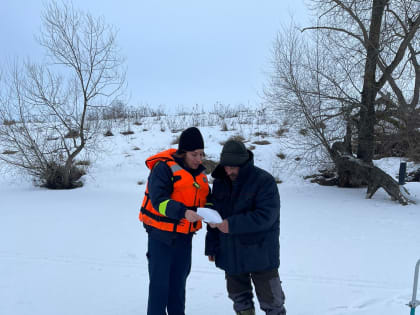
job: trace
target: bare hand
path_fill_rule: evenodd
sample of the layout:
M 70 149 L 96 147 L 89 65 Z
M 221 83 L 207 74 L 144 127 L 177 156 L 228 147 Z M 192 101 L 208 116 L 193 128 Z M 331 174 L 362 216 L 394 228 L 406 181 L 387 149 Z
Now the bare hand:
M 229 234 L 229 227 L 228 222 L 225 218 L 222 223 L 216 224 L 215 225 L 220 231 L 227 234 L 228 232 Z
M 200 220 L 202 220 L 204 219 L 195 212 L 195 211 L 188 209 L 187 209 L 185 213 L 185 217 L 189 222 L 193 223 Z
M 217 224 L 215 223 L 207 223 L 211 226 L 210 227 L 214 229 L 215 228 L 217 228 Z
M 215 256 L 213 255 L 209 255 L 208 257 L 209 261 L 214 262 L 215 260 Z

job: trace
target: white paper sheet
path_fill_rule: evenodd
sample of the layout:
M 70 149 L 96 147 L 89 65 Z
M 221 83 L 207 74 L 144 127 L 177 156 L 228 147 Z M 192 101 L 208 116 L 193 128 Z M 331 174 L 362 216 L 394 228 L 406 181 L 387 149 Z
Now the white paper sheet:
M 220 223 L 223 221 L 221 217 L 218 212 L 212 209 L 208 208 L 197 208 L 197 214 L 204 218 L 204 221 L 208 223 Z

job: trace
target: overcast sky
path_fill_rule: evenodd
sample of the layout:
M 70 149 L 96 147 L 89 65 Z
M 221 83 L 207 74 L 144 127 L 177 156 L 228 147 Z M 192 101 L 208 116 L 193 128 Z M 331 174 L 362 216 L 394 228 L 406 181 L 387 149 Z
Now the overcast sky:
M 119 31 L 118 42 L 127 61 L 128 75 L 128 89 L 131 94 L 130 105 L 156 105 L 192 107 L 195 103 L 205 107 L 212 107 L 214 103 L 218 102 L 235 106 L 239 104 L 254 105 L 259 103 L 262 87 L 267 78 L 265 72 L 269 70 L 272 43 L 282 24 L 288 24 L 291 15 L 302 24 L 307 24 L 307 13 L 302 0 L 166 0 L 121 0 L 117 1 L 103 0 L 73 0 L 74 6 L 91 13 L 95 16 L 103 16 L 107 23 L 114 25 Z M 39 60 L 43 50 L 35 43 L 34 36 L 40 30 L 40 16 L 45 0 L 3 0 L 0 9 L 0 36 L 1 42 L 0 57 L 2 61 L 16 56 L 20 58 L 29 57 Z

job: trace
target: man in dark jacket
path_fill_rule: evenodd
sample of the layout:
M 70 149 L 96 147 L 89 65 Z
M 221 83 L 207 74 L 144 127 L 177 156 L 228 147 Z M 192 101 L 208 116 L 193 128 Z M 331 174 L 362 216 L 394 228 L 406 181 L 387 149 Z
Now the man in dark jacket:
M 278 270 L 280 264 L 279 255 L 279 233 L 280 199 L 277 185 L 272 175 L 254 165 L 252 152 L 246 149 L 243 143 L 235 140 L 230 140 L 224 145 L 220 158 L 220 163 L 212 174 L 214 178 L 212 200 L 215 208 L 223 218 L 223 222 L 218 224 L 211 224 L 207 229 L 205 254 L 220 268 L 226 272 L 227 288 L 229 297 L 233 302 L 234 309 L 238 315 L 255 315 L 251 279 L 254 284 L 258 300 L 262 310 L 271 315 L 282 315 L 287 314 L 283 304 L 285 299 L 280 280 Z

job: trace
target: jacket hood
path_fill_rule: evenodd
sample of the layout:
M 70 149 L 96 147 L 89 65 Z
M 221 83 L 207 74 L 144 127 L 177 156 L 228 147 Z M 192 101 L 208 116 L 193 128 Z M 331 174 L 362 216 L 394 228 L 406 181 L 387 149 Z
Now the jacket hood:
M 172 155 L 176 153 L 177 150 L 175 149 L 168 149 L 168 150 L 160 152 L 146 159 L 145 163 L 147 167 L 151 170 L 152 170 L 156 163 L 160 161 L 170 161 L 170 160 L 174 161 L 174 157 Z

